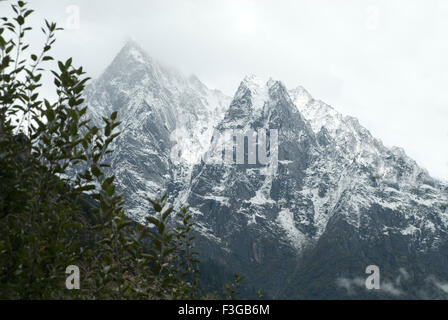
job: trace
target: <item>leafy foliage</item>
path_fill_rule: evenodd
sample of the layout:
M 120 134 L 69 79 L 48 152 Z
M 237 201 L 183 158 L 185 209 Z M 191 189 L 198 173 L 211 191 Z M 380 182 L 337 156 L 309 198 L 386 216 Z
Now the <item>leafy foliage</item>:
M 121 194 L 117 194 L 113 176 L 106 173 L 108 164 L 104 162 L 105 155 L 112 152 L 111 143 L 119 135 L 116 111 L 104 119 L 101 127 L 93 126 L 85 116 L 87 111 L 82 94 L 88 79 L 82 69 L 74 67 L 72 59 L 57 62 L 57 70 L 52 71 L 57 98 L 53 103 L 41 97 L 39 91 L 44 70 L 42 65 L 54 59 L 49 53 L 55 41 L 55 33 L 62 29 L 47 21 L 42 29 L 45 39 L 42 50 L 32 54 L 24 39 L 31 28 L 26 26 L 27 18 L 32 12 L 22 0 L 12 6 L 15 16 L 12 20 L 4 16 L 0 30 L 0 262 L 0 298 L 17 299 L 55 299 L 68 298 L 101 299 L 126 299 L 145 298 L 156 299 L 193 298 L 198 294 L 197 261 L 192 250 L 191 217 L 185 208 L 179 214 L 180 224 L 171 231 L 167 226 L 172 209 L 165 209 L 165 198 L 152 202 L 156 215 L 148 217 L 148 224 L 156 226 L 154 230 L 126 218 Z M 65 288 L 65 268 L 70 265 L 77 265 L 81 270 L 81 289 L 70 291 Z M 95 203 L 85 206 L 86 197 Z
M 72 59 L 55 63 L 56 69 L 52 71 L 57 99 L 50 101 L 41 97 L 39 90 L 46 70 L 43 65 L 54 60 L 49 53 L 55 41 L 55 33 L 61 29 L 55 24 L 47 21 L 41 30 L 44 36 L 43 47 L 38 53 L 30 53 L 24 37 L 33 29 L 26 26 L 28 16 L 33 13 L 22 0 L 11 6 L 15 15 L 12 19 L 1 17 L 0 36 L 0 299 L 196 299 L 201 297 L 197 254 L 194 250 L 192 231 L 192 217 L 186 208 L 181 208 L 175 217 L 165 198 L 154 200 L 148 199 L 154 210 L 148 217 L 146 226 L 126 218 L 122 195 L 116 192 L 115 177 L 109 174 L 105 156 L 113 151 L 112 143 L 119 134 L 117 111 L 104 118 L 102 126 L 95 126 L 86 118 L 87 108 L 84 104 L 83 91 L 88 80 L 82 67 L 74 67 Z M 70 264 L 80 267 L 81 285 L 80 290 L 68 290 L 65 285 L 66 269 Z M 242 278 L 236 276 L 235 283 L 226 285 L 227 298 L 235 298 Z M 203 298 L 220 298 L 217 294 L 208 294 Z

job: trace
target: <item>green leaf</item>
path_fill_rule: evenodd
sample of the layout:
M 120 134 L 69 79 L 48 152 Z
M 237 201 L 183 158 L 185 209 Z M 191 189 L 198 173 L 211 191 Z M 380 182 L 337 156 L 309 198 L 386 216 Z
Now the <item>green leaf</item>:
M 159 203 L 148 198 L 148 201 L 152 204 L 155 211 L 157 212 L 161 212 L 162 208 L 160 204 Z
M 155 225 L 157 227 L 159 226 L 160 222 L 160 221 L 155 218 L 151 216 L 147 216 L 149 217 L 146 217 L 146 220 L 151 223 Z
M 173 208 L 168 208 L 162 215 L 162 219 L 165 220 L 166 220 L 166 219 L 170 214 L 173 210 Z
M 132 221 L 125 221 L 118 224 L 118 230 L 120 230 L 125 227 L 133 223 Z
M 3 50 L 4 50 L 4 49 L 6 46 L 6 42 L 2 36 L 0 36 L 0 49 Z
M 24 22 L 24 17 L 20 15 L 20 16 L 17 17 L 17 21 L 19 25 L 23 25 L 25 21 Z
M 72 63 L 72 58 L 70 58 L 66 61 L 65 66 L 65 70 L 68 70 Z
M 91 171 L 94 176 L 97 177 L 101 176 L 102 172 L 101 171 L 96 165 L 92 165 L 91 167 Z

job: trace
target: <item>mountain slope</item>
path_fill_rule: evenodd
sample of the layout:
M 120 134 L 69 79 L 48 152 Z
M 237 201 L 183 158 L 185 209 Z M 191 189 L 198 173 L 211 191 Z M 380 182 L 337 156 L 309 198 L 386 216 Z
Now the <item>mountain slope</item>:
M 448 185 L 432 178 L 399 148 L 387 148 L 354 118 L 341 115 L 328 105 L 314 98 L 301 86 L 289 91 L 280 81 L 263 81 L 253 76 L 245 77 L 232 100 L 218 91 L 209 89 L 194 77 L 185 77 L 176 71 L 158 64 L 134 43 L 130 42 L 122 50 L 100 78 L 89 89 L 87 95 L 94 117 L 116 110 L 120 111 L 122 134 L 118 140 L 110 160 L 118 182 L 125 195 L 130 216 L 139 220 L 149 213 L 144 197 L 168 191 L 175 205 L 189 205 L 196 222 L 197 246 L 208 271 L 207 279 L 213 278 L 213 274 L 238 273 L 244 275 L 248 289 L 262 288 L 268 297 L 281 298 L 446 298 L 444 282 L 448 282 L 447 259 L 448 205 Z M 364 284 L 366 267 L 372 264 L 380 266 L 383 286 L 379 291 L 366 291 Z
M 149 212 L 146 197 L 159 196 L 166 191 L 174 180 L 188 180 L 192 165 L 196 161 L 195 156 L 208 146 L 212 131 L 212 126 L 221 119 L 230 99 L 217 90 L 210 90 L 194 76 L 186 77 L 176 70 L 162 65 L 151 58 L 134 41 L 128 41 L 104 73 L 87 89 L 86 98 L 90 105 L 93 118 L 100 121 L 102 115 L 118 110 L 122 123 L 120 127 L 121 133 L 114 146 L 115 150 L 110 160 L 114 172 L 127 200 L 127 209 L 135 219 L 141 219 Z M 171 154 L 177 146 L 182 146 L 176 156 L 174 165 Z

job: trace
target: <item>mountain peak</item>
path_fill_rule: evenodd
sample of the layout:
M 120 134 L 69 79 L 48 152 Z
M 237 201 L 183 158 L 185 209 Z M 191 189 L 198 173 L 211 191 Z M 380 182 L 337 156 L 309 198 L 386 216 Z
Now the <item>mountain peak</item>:
M 125 41 L 125 43 L 124 47 L 134 47 L 141 48 L 141 47 L 137 41 L 132 37 L 128 37 Z
M 255 87 L 253 88 L 258 88 L 262 87 L 266 85 L 267 81 L 265 81 L 260 77 L 256 75 L 252 74 L 245 76 L 242 82 L 244 84 L 249 88 Z
M 268 81 L 265 81 L 259 77 L 255 75 L 248 75 L 244 77 L 244 78 L 240 85 L 240 86 L 235 96 L 235 100 L 239 100 L 244 97 L 250 97 L 251 105 L 253 109 L 259 109 L 263 107 L 265 102 L 268 101 L 269 95 Z
M 251 74 L 245 76 L 242 82 L 243 85 L 249 89 L 253 89 L 254 91 L 258 91 L 263 88 L 269 88 L 276 84 L 276 83 L 280 83 L 280 81 L 275 80 L 271 77 L 270 76 L 267 80 L 253 74 Z
M 127 39 L 126 43 L 125 44 L 121 50 L 118 55 L 118 57 L 122 57 L 127 60 L 131 63 L 146 63 L 150 61 L 151 61 L 151 59 L 144 49 L 134 40 L 132 39 Z
M 301 109 L 314 99 L 313 98 L 309 92 L 303 87 L 299 86 L 289 91 L 291 98 L 299 109 Z

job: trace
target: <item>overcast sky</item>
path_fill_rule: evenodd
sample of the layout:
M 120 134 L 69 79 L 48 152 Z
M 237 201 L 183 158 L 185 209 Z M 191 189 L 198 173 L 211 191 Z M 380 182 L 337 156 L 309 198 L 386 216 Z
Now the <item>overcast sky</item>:
M 151 56 L 168 65 L 176 67 L 187 74 L 194 73 L 207 85 L 232 96 L 245 74 L 254 74 L 283 81 L 289 89 L 302 84 L 316 99 L 323 100 L 342 113 L 354 116 L 387 146 L 400 146 L 435 177 L 448 179 L 448 43 L 448 0 L 293 0 L 240 0 L 236 1 L 226 0 L 94 0 L 31 0 L 30 5 L 38 11 L 33 16 L 33 24 L 37 25 L 45 17 L 58 22 L 67 29 L 59 35 L 54 55 L 61 60 L 72 56 L 77 64 L 83 65 L 92 77 L 98 77 L 129 37 L 135 38 Z M 5 12 L 6 6 L 1 2 L 0 11 Z

